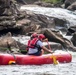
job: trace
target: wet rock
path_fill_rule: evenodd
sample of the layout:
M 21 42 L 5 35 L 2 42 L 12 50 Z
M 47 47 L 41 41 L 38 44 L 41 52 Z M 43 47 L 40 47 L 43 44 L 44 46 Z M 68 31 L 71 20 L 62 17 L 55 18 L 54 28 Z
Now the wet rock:
M 67 23 L 69 23 L 65 20 L 67 19 L 64 19 L 54 18 L 55 25 L 55 29 L 56 28 L 61 31 L 66 33 L 68 28 Z
M 67 22 L 66 19 L 64 19 L 54 18 L 55 24 L 56 26 L 61 27 L 66 27 Z
M 31 22 L 30 20 L 26 19 L 21 19 L 23 20 L 18 20 L 16 23 L 16 25 L 27 26 L 29 26 Z
M 16 0 L 19 5 L 24 5 L 28 3 L 24 0 Z
M 42 25 L 40 26 L 42 27 L 46 27 L 47 25 L 46 26 L 47 20 L 48 19 L 44 16 L 39 14 L 38 15 L 36 14 L 32 14 L 30 15 L 29 15 L 28 19 L 32 20 L 30 21 L 36 24 Z
M 73 35 L 72 39 L 71 39 L 74 46 L 76 46 L 76 31 Z
M 32 23 L 36 24 L 41 26 L 41 28 L 44 28 L 47 27 L 45 28 L 50 27 L 54 27 L 55 26 L 54 23 L 54 18 L 43 15 L 39 14 L 33 14 L 35 13 L 31 14 L 33 13 L 27 15 L 29 16 L 27 18 L 31 20 Z
M 0 0 L 0 10 L 2 9 L 2 11 L 0 11 L 0 29 L 0 33 L 1 35 L 10 31 L 11 32 L 15 31 L 19 31 L 20 30 L 20 26 L 18 26 L 17 22 L 21 23 L 19 25 L 21 24 L 22 25 L 24 24 L 18 21 L 19 20 L 25 18 L 26 13 L 22 11 L 19 11 L 19 9 L 17 5 L 16 6 L 16 1 L 12 0 Z M 23 21 L 22 20 L 22 22 L 23 22 Z
M 66 8 L 72 4 L 72 3 L 76 1 L 76 0 L 65 0 L 65 8 Z
M 44 46 L 46 46 L 49 50 L 48 43 L 49 43 L 50 47 L 51 47 L 52 51 L 58 50 L 62 50 L 63 48 L 61 44 L 59 43 L 53 42 L 49 42 L 47 43 L 48 42 L 44 43 L 43 42 Z
M 17 53 L 18 52 L 19 54 L 20 50 L 20 47 L 24 44 L 22 44 L 19 42 L 18 42 L 12 38 L 12 36 L 10 32 L 5 36 L 0 37 L 0 51 L 1 49 L 6 51 L 10 49 L 12 52 Z
M 72 36 L 74 33 L 75 31 L 76 33 L 76 26 L 70 26 L 68 30 L 66 35 L 68 35 Z
M 76 2 L 72 3 L 70 6 L 69 5 L 67 9 L 72 11 L 76 10 Z
M 62 45 L 64 49 L 68 49 L 72 51 L 76 51 L 76 49 L 70 40 L 69 40 L 65 38 L 58 32 L 52 32 L 51 30 L 47 29 L 45 29 L 43 33 L 44 33 L 44 34 L 48 39 L 50 41 L 57 42 L 55 43 L 60 43 Z
M 32 4 L 37 1 L 39 0 L 26 0 L 24 1 L 28 4 Z
M 50 40 L 48 41 L 52 41 L 57 42 L 62 44 L 64 42 L 63 37 L 62 35 L 57 32 L 52 32 L 51 30 L 47 29 L 45 30 L 44 31 L 44 35 Z M 57 39 L 58 39 L 58 40 L 57 41 Z
M 40 1 L 36 1 L 38 2 L 34 2 L 34 4 L 45 7 L 54 7 L 54 4 L 44 2 Z

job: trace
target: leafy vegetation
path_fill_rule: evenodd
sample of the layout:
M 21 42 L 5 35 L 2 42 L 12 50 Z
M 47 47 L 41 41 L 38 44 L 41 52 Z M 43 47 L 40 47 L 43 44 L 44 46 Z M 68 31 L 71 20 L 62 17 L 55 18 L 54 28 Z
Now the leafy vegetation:
M 57 3 L 62 2 L 62 0 L 41 0 L 48 3 Z

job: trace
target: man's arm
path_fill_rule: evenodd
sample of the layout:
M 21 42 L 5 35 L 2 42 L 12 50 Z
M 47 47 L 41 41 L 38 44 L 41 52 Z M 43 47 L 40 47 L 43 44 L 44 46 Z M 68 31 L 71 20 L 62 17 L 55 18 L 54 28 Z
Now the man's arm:
M 53 53 L 52 51 L 48 49 L 44 46 L 42 46 L 42 49 L 48 52 Z

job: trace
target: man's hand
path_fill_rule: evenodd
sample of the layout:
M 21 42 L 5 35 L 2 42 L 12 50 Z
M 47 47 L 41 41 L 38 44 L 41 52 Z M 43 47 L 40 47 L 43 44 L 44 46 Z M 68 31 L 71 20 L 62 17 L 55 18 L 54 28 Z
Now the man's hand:
M 51 51 L 51 55 L 52 54 L 55 52 Z
M 52 55 L 54 52 L 50 50 L 49 51 Z

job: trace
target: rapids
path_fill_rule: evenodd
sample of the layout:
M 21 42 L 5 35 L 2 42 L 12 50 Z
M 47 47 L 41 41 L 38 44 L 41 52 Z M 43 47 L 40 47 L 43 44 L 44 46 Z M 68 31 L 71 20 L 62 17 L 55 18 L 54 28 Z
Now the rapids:
M 66 63 L 60 64 L 60 63 L 57 65 L 50 64 L 49 66 L 48 64 L 42 65 L 26 65 L 28 66 L 24 65 L 14 65 L 10 66 L 12 65 L 4 66 L 0 66 L 0 75 L 76 75 L 76 52 L 68 52 L 72 54 L 72 59 L 73 57 L 72 62 L 68 63 Z M 76 12 L 72 12 L 68 10 L 60 8 L 52 8 L 38 7 L 27 7 L 23 6 L 22 5 L 21 10 L 26 10 L 24 9 L 29 10 L 34 12 L 34 13 L 47 15 L 50 16 L 59 18 L 63 19 L 63 18 L 67 20 L 69 23 L 69 25 L 76 25 Z M 21 39 L 20 41 L 19 39 L 20 42 L 25 43 L 28 41 L 25 42 L 25 41 Z M 14 38 L 17 40 L 15 37 Z M 28 39 L 30 38 L 25 38 Z
M 62 19 L 66 19 L 68 23 L 67 26 L 69 25 L 72 26 L 76 25 L 76 12 L 73 12 L 66 9 L 60 8 L 50 8 L 46 7 L 34 6 L 28 6 L 30 7 L 26 6 L 23 6 L 19 9 L 24 10 L 29 10 L 37 14 L 41 14 L 49 16 L 58 18 Z

